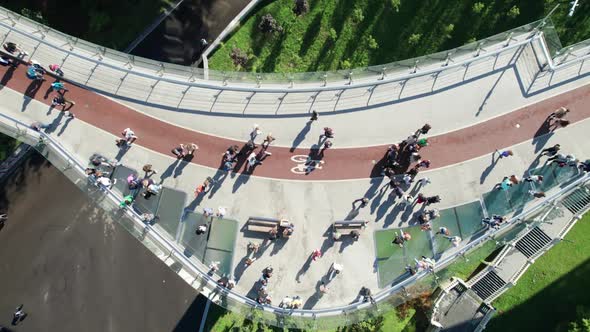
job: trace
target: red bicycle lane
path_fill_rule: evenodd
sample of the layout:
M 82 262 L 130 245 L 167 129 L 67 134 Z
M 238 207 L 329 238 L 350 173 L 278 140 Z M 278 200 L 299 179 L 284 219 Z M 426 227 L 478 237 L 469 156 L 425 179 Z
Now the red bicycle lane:
M 547 133 L 546 129 L 543 125 L 548 114 L 559 107 L 564 106 L 572 110 L 567 117 L 572 123 L 590 117 L 590 108 L 584 106 L 590 99 L 590 86 L 584 86 L 478 124 L 436 136 L 428 137 L 430 144 L 419 152 L 423 158 L 431 160 L 431 169 L 452 165 L 493 152 L 497 148 L 508 147 Z M 135 144 L 171 156 L 171 163 L 174 157 L 169 151 L 180 143 L 195 143 L 200 147 L 191 163 L 218 169 L 221 163 L 221 156 L 230 145 L 242 146 L 245 142 L 218 137 L 176 126 L 141 113 L 85 88 L 66 83 L 68 99 L 73 99 L 77 103 L 72 109 L 77 121 L 83 121 L 119 137 L 124 128 L 130 127 L 139 138 Z M 277 179 L 304 180 L 339 180 L 368 178 L 375 174 L 375 164 L 385 155 L 387 144 L 367 147 L 353 148 L 333 148 L 326 150 L 323 159 L 313 171 L 306 175 L 304 161 L 310 153 L 310 149 L 281 147 L 270 147 L 268 151 L 273 153 L 263 163 L 255 168 L 253 175 Z M 26 66 L 21 65 L 10 75 L 10 67 L 0 68 L 3 83 L 8 87 L 22 93 L 26 92 L 32 81 L 26 77 Z M 27 95 L 49 106 L 54 93 L 44 98 L 52 80 L 47 74 L 47 79 L 39 88 Z M 359 129 L 359 136 L 364 131 L 371 130 L 370 126 Z M 307 124 L 304 118 L 301 123 L 302 131 Z M 338 136 L 332 140 L 337 146 Z M 416 129 L 409 127 L 406 133 Z M 195 121 L 199 117 L 205 115 L 195 115 Z

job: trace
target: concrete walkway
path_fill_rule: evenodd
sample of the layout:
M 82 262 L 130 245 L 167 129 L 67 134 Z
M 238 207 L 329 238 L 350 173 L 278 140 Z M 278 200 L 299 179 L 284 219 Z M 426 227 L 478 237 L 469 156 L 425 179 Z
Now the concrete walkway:
M 288 295 L 300 295 L 303 299 L 313 298 L 318 281 L 327 271 L 330 264 L 336 260 L 345 266 L 345 272 L 332 283 L 330 293 L 307 305 L 319 308 L 347 303 L 353 300 L 361 286 L 378 288 L 373 258 L 374 242 L 370 232 L 376 229 L 407 226 L 412 221 L 396 214 L 394 204 L 383 200 L 375 194 L 382 184 L 382 179 L 337 181 L 318 180 L 314 182 L 264 178 L 237 174 L 228 177 L 214 195 L 208 196 L 198 203 L 197 208 L 223 206 L 228 207 L 228 216 L 239 221 L 242 227 L 249 215 L 257 215 L 273 217 L 287 217 L 295 222 L 297 227 L 295 236 L 286 243 L 271 245 L 254 265 L 242 272 L 239 264 L 241 251 L 245 256 L 245 245 L 253 239 L 239 234 L 236 249 L 235 275 L 240 277 L 237 290 L 244 293 L 248 293 L 264 266 L 271 265 L 278 271 L 269 288 L 275 299 Z M 443 201 L 438 208 L 443 208 L 471 201 L 488 190 L 504 176 L 525 171 L 535 158 L 532 140 L 526 140 L 512 147 L 516 156 L 502 161 L 490 169 L 490 155 L 488 154 L 448 167 L 438 168 L 427 173 L 434 184 L 423 189 L 424 195 L 441 194 Z M 115 135 L 78 119 L 68 121 L 55 110 L 49 114 L 47 105 L 35 100 L 23 99 L 21 94 L 6 87 L 0 93 L 0 97 L 3 101 L 2 112 L 26 121 L 39 120 L 54 123 L 53 134 L 57 136 L 64 146 L 84 160 L 96 151 L 112 158 L 118 153 L 114 143 Z M 164 184 L 184 191 L 190 194 L 205 177 L 214 175 L 215 169 L 192 163 L 176 172 L 174 160 L 169 153 L 163 154 L 143 147 L 141 142 L 153 136 L 147 131 L 140 139 L 121 159 L 125 165 L 138 169 L 147 162 L 152 163 L 161 173 L 172 166 L 171 176 L 163 180 Z M 358 218 L 377 221 L 371 223 L 359 242 L 345 248 L 343 243 L 334 243 L 326 239 L 324 234 L 333 220 L 342 219 L 350 212 L 350 203 L 355 199 L 366 195 L 375 198 L 369 208 L 361 210 Z M 583 137 L 590 128 L 590 121 L 580 121 L 564 130 L 559 130 L 542 142 L 539 147 L 560 142 L 565 150 L 580 156 L 590 155 L 590 146 L 575 144 L 576 137 Z M 308 270 L 303 269 L 311 251 L 322 246 L 325 252 L 324 258 L 310 266 Z M 78 103 L 74 109 L 81 116 L 86 111 L 83 103 Z M 27 105 L 21 113 L 24 100 Z M 504 130 L 512 130 L 512 126 L 507 126 Z M 532 117 L 531 122 L 540 121 Z M 297 275 L 299 282 L 294 281 Z

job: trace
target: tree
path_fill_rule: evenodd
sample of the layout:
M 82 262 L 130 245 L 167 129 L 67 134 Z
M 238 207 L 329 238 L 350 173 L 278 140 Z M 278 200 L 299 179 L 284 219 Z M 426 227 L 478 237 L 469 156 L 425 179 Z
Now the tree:
M 454 24 L 448 24 L 450 25 L 446 25 L 443 29 L 444 34 L 446 38 L 451 38 L 451 35 L 454 30 Z
M 520 11 L 518 6 L 514 5 L 508 12 L 507 15 L 508 17 L 513 19 L 520 15 Z
M 422 36 L 421 34 L 417 34 L 415 33 L 409 36 L 408 43 L 413 46 L 417 45 L 419 43 Z
M 379 48 L 379 44 L 378 43 L 372 35 L 369 35 L 367 38 L 367 45 L 369 49 L 374 50 L 378 49 Z
M 267 14 L 262 17 L 260 22 L 258 26 L 261 31 L 265 33 L 272 33 L 277 32 L 281 33 L 283 31 L 283 27 L 278 24 L 278 23 L 271 14 Z
M 333 28 L 332 27 L 329 31 L 329 39 L 333 42 L 337 41 L 338 35 L 335 29 Z
M 309 12 L 309 5 L 307 0 L 295 0 L 295 6 L 293 9 L 294 13 L 298 16 L 305 14 L 308 12 Z
M 390 0 L 391 2 L 392 8 L 397 12 L 399 12 L 399 10 L 401 6 L 401 0 Z
M 352 14 L 352 18 L 355 23 L 359 23 L 363 21 L 364 20 L 364 16 L 363 11 L 362 9 L 357 7 L 357 8 L 354 9 Z
M 236 47 L 234 47 L 231 52 L 230 55 L 231 58 L 233 63 L 236 67 L 241 68 L 245 67 L 249 60 L 248 56 L 245 52 L 240 49 Z
M 478 14 L 480 14 L 485 8 L 485 4 L 481 2 L 477 2 L 473 4 L 472 9 L 473 13 Z

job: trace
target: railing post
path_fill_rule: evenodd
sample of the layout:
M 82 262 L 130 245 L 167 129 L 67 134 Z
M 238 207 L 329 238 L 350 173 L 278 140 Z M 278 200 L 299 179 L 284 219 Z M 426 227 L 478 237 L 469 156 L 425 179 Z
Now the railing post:
M 261 87 L 261 83 L 262 79 L 261 75 L 258 75 L 256 76 L 257 88 L 260 88 Z
M 417 71 L 419 67 L 418 66 L 419 60 L 417 59 L 414 64 L 413 69 L 411 72 L 411 74 L 415 74 Z
M 482 42 L 478 42 L 475 55 L 473 56 L 475 57 L 479 57 L 480 55 L 481 50 L 484 50 L 485 51 L 482 46 L 485 44 L 485 41 L 480 41 Z
M 453 52 L 448 52 L 446 57 L 445 62 L 443 65 L 443 67 L 444 67 L 448 66 L 451 61 L 452 63 L 451 54 L 452 56 Z
M 163 63 L 161 62 L 159 63 L 160 69 L 155 73 L 159 76 L 162 77 L 165 71 L 165 67 Z
M 123 65 L 126 67 L 130 70 L 133 68 L 134 62 L 134 55 L 128 55 L 128 61 Z
M 380 76 L 379 80 L 384 80 L 384 79 L 386 76 L 386 67 L 382 67 L 381 74 L 381 78 Z
M 510 41 L 515 40 L 511 37 L 513 36 L 513 32 L 510 32 L 507 37 L 505 41 L 504 47 L 508 47 L 510 43 Z
M 353 73 L 351 70 L 348 74 L 348 81 L 347 85 L 352 85 L 353 83 Z
M 327 75 L 325 72 L 322 77 L 323 77 L 323 86 L 327 86 Z

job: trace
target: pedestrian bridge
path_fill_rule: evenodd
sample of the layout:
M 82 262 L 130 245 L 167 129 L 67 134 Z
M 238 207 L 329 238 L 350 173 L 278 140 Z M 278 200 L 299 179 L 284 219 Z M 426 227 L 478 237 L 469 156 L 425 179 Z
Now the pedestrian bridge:
M 437 225 L 451 228 L 464 239 L 459 248 L 449 248 L 448 243 L 423 232 L 407 221 L 394 225 L 370 224 L 361 241 L 347 250 L 351 265 L 343 275 L 348 291 L 324 296 L 330 300 L 315 308 L 314 304 L 322 299 L 313 292 L 315 281 L 304 285 L 312 294 L 303 309 L 288 310 L 277 307 L 281 296 L 299 294 L 286 281 L 281 285 L 293 293 L 278 293 L 272 306 L 261 306 L 246 295 L 247 271 L 234 291 L 217 285 L 217 278 L 208 274 L 210 261 L 223 260 L 229 274 L 239 266 L 233 256 L 249 241 L 239 235 L 235 245 L 222 237 L 216 243 L 195 244 L 189 236 L 201 215 L 189 212 L 189 222 L 182 221 L 195 183 L 216 172 L 218 157 L 230 142 L 223 137 L 206 138 L 200 133 L 184 133 L 174 118 L 184 111 L 204 122 L 205 115 L 251 119 L 288 119 L 291 127 L 313 109 L 322 114 L 338 115 L 368 111 L 387 105 L 425 99 L 467 86 L 476 86 L 481 78 L 514 69 L 521 95 L 539 102 L 567 90 L 572 82 L 579 85 L 590 70 L 586 62 L 590 48 L 583 43 L 562 50 L 549 20 L 536 22 L 450 51 L 386 65 L 327 73 L 277 74 L 227 73 L 160 63 L 131 56 L 71 37 L 5 10 L 0 15 L 0 29 L 4 41 L 18 42 L 29 54 L 25 60 L 34 59 L 43 64 L 57 63 L 64 69 L 66 83 L 79 87 L 70 91 L 78 102 L 75 112 L 81 124 L 64 122 L 46 109 L 47 102 L 39 96 L 23 96 L 25 81 L 18 73 L 14 78 L 5 75 L 1 83 L 21 96 L 17 101 L 10 91 L 0 91 L 7 110 L 1 112 L 0 131 L 32 145 L 149 249 L 190 284 L 229 309 L 284 327 L 329 328 L 366 319 L 437 286 L 440 279 L 452 276 L 452 263 L 485 244 L 500 245 L 523 220 L 534 218 L 542 208 L 576 185 L 583 175 L 540 166 L 526 170 L 546 174 L 548 198 L 534 202 L 526 193 L 529 187 L 522 187 L 500 195 L 489 188 L 467 191 L 462 189 L 476 186 L 470 183 L 447 187 L 449 194 Z M 268 214 L 296 216 L 301 236 L 289 240 L 298 243 L 290 259 L 299 259 L 302 251 L 322 245 L 312 241 L 368 186 L 374 202 L 381 199 L 377 192 L 382 180 L 365 173 L 345 177 L 332 165 L 356 163 L 349 160 L 354 149 L 333 149 L 322 172 L 316 170 L 308 177 L 288 170 L 299 167 L 287 146 L 277 146 L 265 167 L 282 167 L 288 160 L 287 175 L 271 173 L 239 174 L 219 189 L 224 203 L 235 207 L 229 217 L 243 224 L 246 215 L 255 215 L 262 208 L 239 203 L 268 192 L 280 197 L 280 203 L 260 201 Z M 117 176 L 123 180 L 127 171 L 140 170 L 143 163 L 152 162 L 172 179 L 156 206 L 165 216 L 156 224 L 142 223 L 141 213 L 150 206 L 121 210 L 118 204 L 125 192 L 125 186 L 105 190 L 88 181 L 84 173 L 88 156 L 94 151 L 113 155 L 112 138 L 131 121 L 134 126 L 140 126 L 130 109 L 111 111 L 117 103 L 143 104 L 153 109 L 137 147 L 115 156 L 124 163 Z M 201 148 L 195 162 L 177 166 L 166 155 L 180 137 L 187 140 L 197 136 Z M 438 259 L 434 274 L 422 271 L 415 275 L 404 274 L 404 267 L 422 254 Z M 449 167 L 431 176 L 434 181 L 463 173 L 473 165 L 466 158 L 447 162 Z M 498 230 L 489 231 L 480 227 L 479 218 L 494 213 L 510 215 L 510 221 Z M 397 252 L 389 244 L 393 233 L 402 226 L 415 236 L 411 245 Z M 352 301 L 365 280 L 373 288 L 377 305 Z M 31 119 L 40 121 L 49 117 L 62 131 L 38 132 L 29 129 Z M 508 113 L 523 121 L 543 113 L 540 105 Z M 299 196 L 332 202 L 329 212 L 312 209 L 312 203 L 300 204 Z M 382 146 L 354 160 L 368 165 L 383 154 Z M 221 226 L 220 233 L 234 234 L 231 219 Z M 179 112 L 162 121 L 157 109 Z M 507 141 L 508 147 L 527 140 L 529 135 Z M 449 143 L 447 150 L 438 151 L 440 159 L 458 146 Z M 305 159 L 310 149 L 294 147 Z M 285 274 L 295 274 L 299 268 L 292 269 L 285 263 Z M 88 90 L 110 98 L 90 98 Z M 370 217 L 377 219 L 383 209 L 377 207 Z M 458 137 L 467 135 L 454 127 L 449 127 Z M 531 164 L 533 158 L 523 153 L 524 163 Z M 374 259 L 367 259 L 367 253 L 375 250 Z M 267 258 L 266 262 L 278 263 L 279 258 Z M 321 269 L 330 265 L 327 261 L 318 263 Z M 476 151 L 473 159 L 489 151 Z M 586 115 L 581 113 L 576 121 L 582 122 Z M 336 258 L 344 256 L 342 246 Z M 416 116 L 421 123 L 428 118 Z M 585 98 L 585 90 L 576 94 Z M 190 179 L 187 185 L 179 179 Z M 211 204 L 222 204 L 214 199 Z

